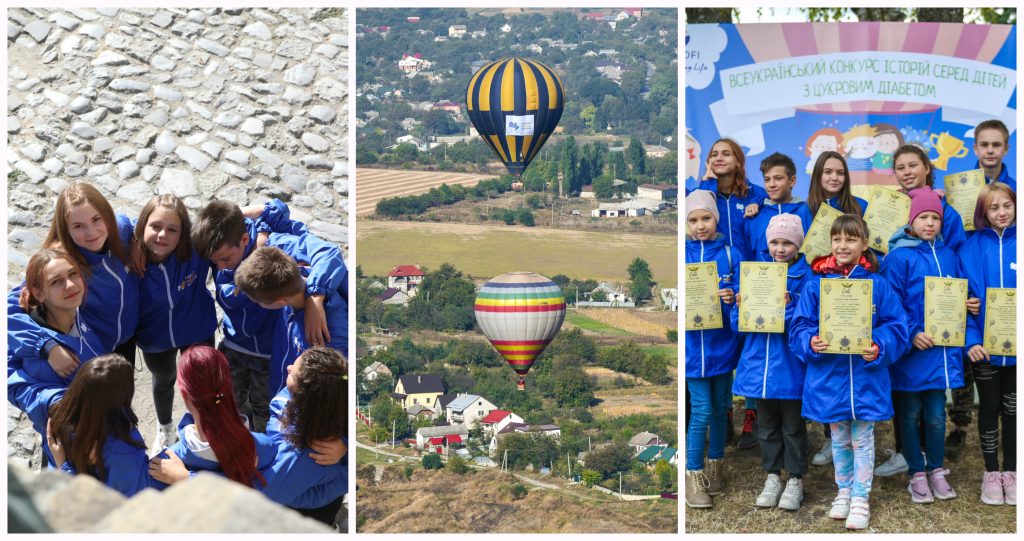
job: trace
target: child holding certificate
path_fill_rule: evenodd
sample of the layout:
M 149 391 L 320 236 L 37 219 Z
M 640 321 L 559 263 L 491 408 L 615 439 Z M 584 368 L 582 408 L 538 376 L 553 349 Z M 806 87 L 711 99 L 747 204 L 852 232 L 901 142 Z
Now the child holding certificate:
M 738 337 L 730 328 L 719 321 L 717 329 L 686 330 L 686 382 L 691 411 L 687 432 L 685 499 L 687 505 L 696 508 L 712 508 L 711 496 L 720 494 L 724 488 L 721 463 L 724 456 L 726 421 L 726 411 L 729 406 L 732 373 L 737 364 L 740 342 Z M 717 270 L 717 289 L 701 293 L 712 297 L 712 309 L 720 311 L 719 317 L 727 317 L 735 298 L 736 283 L 741 259 L 738 250 L 727 244 L 725 236 L 717 231 L 719 213 L 714 193 L 706 190 L 695 190 L 686 197 L 685 206 L 687 214 L 686 263 L 693 264 L 694 272 L 703 272 L 702 264 L 713 262 Z M 693 307 L 687 302 L 687 316 L 705 320 L 700 313 L 705 307 Z M 705 464 L 705 437 L 710 432 Z M 713 303 L 714 295 L 720 300 Z
M 762 187 L 750 183 L 746 177 L 744 152 L 736 142 L 727 138 L 716 140 L 712 146 L 706 159 L 707 170 L 705 178 L 697 188 L 711 192 L 715 197 L 716 207 L 721 218 L 718 222 L 717 228 L 725 237 L 727 244 L 737 249 L 745 260 L 752 260 L 750 245 L 744 234 L 744 216 L 748 206 L 753 206 L 751 213 L 768 196 Z
M 845 158 L 836 151 L 826 151 L 819 155 L 813 169 L 807 202 L 810 216 L 815 216 L 821 204 L 826 204 L 847 214 L 857 214 L 863 216 L 867 206 L 867 201 L 851 194 L 849 171 Z
M 1017 256 L 1015 214 L 1016 194 L 1010 187 L 1000 182 L 994 182 L 982 188 L 975 213 L 976 234 L 966 241 L 960 253 L 971 294 L 983 300 L 979 315 L 969 318 L 966 344 L 979 394 L 978 429 L 985 465 L 981 494 L 981 502 L 994 505 L 1016 503 L 1015 455 L 1016 449 L 1016 386 L 1015 321 L 1013 306 L 992 306 L 997 299 L 995 288 L 1016 289 Z M 1002 440 L 1003 462 L 1000 469 L 998 459 L 1000 418 L 1002 422 Z M 1000 355 L 998 349 L 1012 350 L 1014 355 Z M 999 316 L 985 318 L 996 309 L 1002 312 Z
M 758 438 L 761 450 L 762 466 L 768 473 L 762 493 L 756 498 L 757 507 L 776 507 L 794 511 L 799 509 L 804 495 L 802 479 L 807 470 L 808 445 L 806 424 L 801 414 L 801 399 L 803 391 L 805 365 L 791 353 L 786 333 L 743 333 L 745 340 L 736 373 L 733 394 L 758 398 Z M 799 252 L 804 238 L 803 226 L 800 217 L 792 214 L 780 214 L 772 217 L 765 232 L 766 246 L 772 261 L 789 265 L 786 274 L 785 319 L 788 324 L 793 314 L 802 286 L 810 274 L 810 266 Z M 730 319 L 734 331 L 739 331 L 739 313 L 745 299 L 738 297 Z M 783 466 L 790 476 L 784 490 L 780 475 Z
M 888 367 L 904 353 L 909 340 L 905 314 L 898 298 L 886 280 L 877 278 L 878 261 L 868 247 L 869 231 L 863 219 L 858 215 L 847 214 L 836 219 L 831 230 L 832 254 L 815 259 L 811 266 L 813 271 L 803 289 L 791 322 L 790 346 L 793 353 L 807 364 L 802 400 L 802 415 L 813 421 L 830 423 L 836 482 L 839 490 L 829 513 L 830 518 L 845 519 L 847 529 L 865 529 L 869 521 L 869 495 L 873 478 L 874 442 L 874 423 L 893 418 Z M 862 324 L 871 336 L 870 346 L 853 350 L 845 337 L 834 345 L 825 340 L 829 333 L 849 330 Z M 851 297 L 855 311 L 828 311 L 830 331 L 825 332 L 819 313 L 824 302 L 837 307 L 845 291 Z M 821 282 L 828 277 L 846 280 L 835 287 Z M 834 347 L 850 349 L 849 353 L 825 353 Z
M 927 288 L 936 288 L 935 282 L 925 283 L 928 276 L 961 279 L 963 275 L 959 257 L 937 237 L 942 227 L 943 207 L 939 195 L 928 187 L 911 190 L 910 226 L 896 233 L 889 241 L 890 250 L 882 272 L 897 293 L 905 310 L 913 347 L 890 370 L 894 399 L 899 402 L 894 423 L 900 424 L 902 435 L 902 449 L 910 478 L 908 489 L 915 504 L 955 498 L 956 494 L 946 480 L 949 470 L 943 469 L 946 389 L 963 387 L 962 347 L 946 345 L 942 343 L 963 343 L 964 301 L 954 301 L 960 306 L 952 306 L 947 318 L 933 317 L 932 325 L 926 325 Z M 959 284 L 968 309 L 976 313 L 980 302 L 977 298 L 967 299 L 966 283 L 949 281 L 946 287 L 952 290 Z M 926 459 L 922 459 L 918 425 L 923 416 L 925 426 L 924 443 Z
M 900 191 L 905 194 L 917 188 L 934 187 L 934 171 L 930 160 L 925 152 L 920 147 L 913 145 L 902 145 L 894 155 L 894 168 L 895 176 L 901 188 Z M 943 198 L 942 202 L 943 210 L 943 227 L 941 233 L 941 237 L 945 245 L 952 250 L 956 251 L 966 238 L 962 218 Z

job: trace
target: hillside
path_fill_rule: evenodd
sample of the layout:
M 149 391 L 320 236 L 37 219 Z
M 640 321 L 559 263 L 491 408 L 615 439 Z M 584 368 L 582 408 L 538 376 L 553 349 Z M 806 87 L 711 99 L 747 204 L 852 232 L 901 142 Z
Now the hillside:
M 577 488 L 551 490 L 531 487 L 526 497 L 520 500 L 513 500 L 509 490 L 512 485 L 507 476 L 495 471 L 478 471 L 463 475 L 440 471 L 416 470 L 409 481 L 402 480 L 397 472 L 399 466 L 390 466 L 379 484 L 368 486 L 360 478 L 358 492 L 359 533 L 429 533 L 434 532 L 517 533 L 528 532 L 563 533 L 669 533 L 678 531 L 678 509 L 676 500 L 619 501 L 593 490 Z

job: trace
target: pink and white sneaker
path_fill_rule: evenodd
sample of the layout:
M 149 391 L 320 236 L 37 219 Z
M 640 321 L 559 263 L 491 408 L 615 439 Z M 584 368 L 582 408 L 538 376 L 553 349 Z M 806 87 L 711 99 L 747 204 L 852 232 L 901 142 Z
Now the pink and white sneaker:
M 1004 500 L 1007 505 L 1016 505 L 1016 476 L 1015 472 L 1002 472 L 1002 481 L 1004 497 Z
M 912 497 L 912 502 L 921 504 L 934 502 L 932 491 L 929 486 L 929 481 L 924 472 L 917 472 L 912 476 L 908 485 L 908 490 Z
M 928 485 L 935 499 L 944 500 L 952 499 L 957 496 L 956 492 L 952 489 L 945 478 L 949 473 L 949 469 L 935 468 L 928 476 Z
M 981 494 L 980 498 L 983 503 L 990 505 L 1004 505 L 1004 496 L 1002 478 L 1001 472 L 987 472 L 984 473 L 981 489 Z

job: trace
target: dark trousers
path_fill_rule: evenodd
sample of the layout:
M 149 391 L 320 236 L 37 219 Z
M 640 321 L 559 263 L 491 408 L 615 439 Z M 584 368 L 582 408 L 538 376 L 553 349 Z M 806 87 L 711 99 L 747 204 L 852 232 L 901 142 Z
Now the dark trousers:
M 335 524 L 337 515 L 341 507 L 344 496 L 343 494 L 335 500 L 320 508 L 309 509 L 291 508 L 303 515 L 333 527 Z
M 135 367 L 136 355 L 136 337 L 132 336 L 129 340 L 117 346 L 113 352 L 122 356 Z
M 986 471 L 1015 471 L 1016 431 L 1016 366 L 1001 367 L 986 363 L 973 363 L 974 378 L 978 388 L 980 398 L 978 418 L 979 437 Z M 998 455 L 999 441 L 999 424 L 1002 420 L 1002 433 L 1003 467 L 999 467 Z
M 191 346 L 181 347 L 158 352 L 142 352 L 143 359 L 152 376 L 152 394 L 157 414 L 158 422 L 165 425 L 172 422 L 172 415 L 177 363 L 178 354 Z M 215 339 L 211 336 L 210 338 L 201 342 L 212 347 Z
M 972 364 L 967 356 L 963 355 L 964 369 L 964 376 L 965 386 L 957 389 L 953 389 L 951 393 L 952 397 L 952 402 L 948 411 L 948 415 L 950 419 L 958 429 L 962 429 L 970 424 L 971 420 L 975 394 L 974 389 L 974 378 Z
M 906 426 L 898 420 L 902 418 L 904 406 L 900 399 L 900 393 L 896 391 L 891 391 L 891 398 L 894 410 L 894 416 L 892 421 L 893 429 L 895 451 L 902 454 L 904 449 L 903 437 Z M 918 449 L 924 448 L 925 443 L 925 423 L 919 418 L 917 424 Z
M 778 473 L 784 468 L 793 477 L 801 477 L 806 473 L 808 466 L 808 439 L 805 419 L 801 415 L 802 400 L 758 399 L 758 427 L 757 434 L 761 449 L 763 469 L 771 473 Z

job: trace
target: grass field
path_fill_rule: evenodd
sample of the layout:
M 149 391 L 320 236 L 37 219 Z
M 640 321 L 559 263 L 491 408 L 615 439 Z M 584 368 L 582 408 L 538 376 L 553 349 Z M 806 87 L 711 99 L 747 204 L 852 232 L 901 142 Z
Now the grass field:
M 443 184 L 454 185 L 474 186 L 482 180 L 496 177 L 492 175 L 457 173 L 356 168 L 356 183 L 357 199 L 356 216 L 374 213 L 377 202 L 382 198 L 426 193 L 430 188 Z
M 568 310 L 566 313 L 565 323 L 579 328 L 585 331 L 615 336 L 628 336 L 632 334 L 626 330 L 620 329 L 582 315 L 578 310 Z
M 726 488 L 724 494 L 714 498 L 714 509 L 685 509 L 685 529 L 686 533 L 836 533 L 845 532 L 844 522 L 828 518 L 827 514 L 836 492 L 833 466 L 812 466 L 804 478 L 805 499 L 800 511 L 790 512 L 777 509 L 759 509 L 753 505 L 763 486 L 766 474 L 761 468 L 759 447 L 744 452 L 727 446 L 725 456 Z M 870 497 L 870 532 L 881 533 L 1013 533 L 1016 527 L 1016 508 L 1012 506 L 988 506 L 979 501 L 981 475 L 984 469 L 979 444 L 976 424 L 969 426 L 967 443 L 961 456 L 955 461 L 948 461 L 943 465 L 951 471 L 947 479 L 958 495 L 955 499 L 922 505 L 912 503 L 906 487 L 908 482 L 906 474 L 885 478 L 875 476 Z M 891 423 L 876 423 L 876 465 L 886 458 L 883 450 L 893 447 Z M 821 424 L 809 422 L 810 454 L 817 452 L 823 440 Z M 734 412 L 737 428 L 743 418 L 742 401 Z
M 592 232 L 496 225 L 436 224 L 432 223 L 360 220 L 357 229 L 357 258 L 365 275 L 385 275 L 397 264 L 417 264 L 435 269 L 446 261 L 474 278 L 485 279 L 510 271 L 527 270 L 550 276 L 561 273 L 571 277 L 624 282 L 628 281 L 627 266 L 637 256 L 649 262 L 654 279 L 663 287 L 674 287 L 677 282 L 678 256 L 675 236 Z

